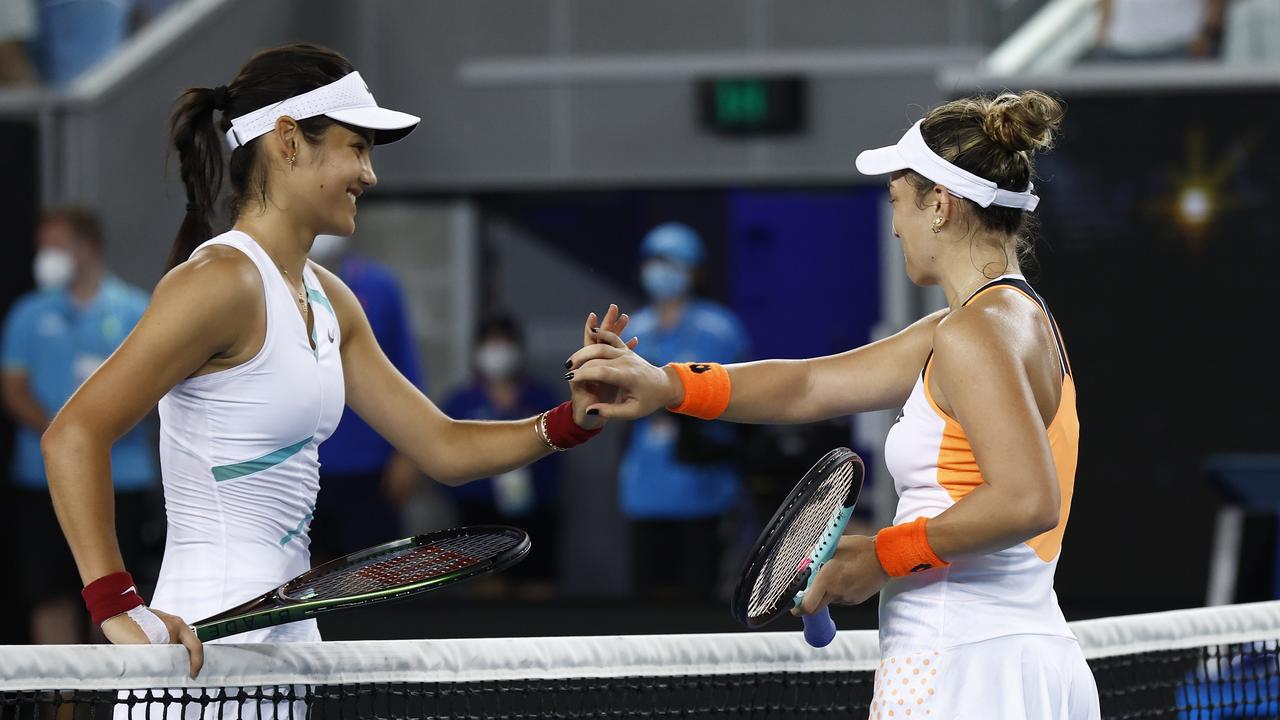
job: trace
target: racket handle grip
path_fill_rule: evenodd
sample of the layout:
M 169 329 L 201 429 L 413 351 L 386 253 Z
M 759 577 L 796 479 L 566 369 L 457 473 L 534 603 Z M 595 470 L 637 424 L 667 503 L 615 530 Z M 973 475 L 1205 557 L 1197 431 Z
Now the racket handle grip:
M 827 646 L 834 638 L 836 634 L 836 627 L 831 617 L 827 607 L 824 607 L 813 615 L 803 616 L 805 640 L 813 647 L 819 648 Z

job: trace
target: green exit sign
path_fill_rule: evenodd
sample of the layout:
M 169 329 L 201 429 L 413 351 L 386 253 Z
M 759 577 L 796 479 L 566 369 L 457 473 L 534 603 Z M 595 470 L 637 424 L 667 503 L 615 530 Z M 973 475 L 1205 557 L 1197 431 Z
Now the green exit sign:
M 700 80 L 698 84 L 700 122 L 702 126 L 716 133 L 736 135 L 771 134 L 775 135 L 795 133 L 803 129 L 805 84 L 800 77 L 732 77 Z

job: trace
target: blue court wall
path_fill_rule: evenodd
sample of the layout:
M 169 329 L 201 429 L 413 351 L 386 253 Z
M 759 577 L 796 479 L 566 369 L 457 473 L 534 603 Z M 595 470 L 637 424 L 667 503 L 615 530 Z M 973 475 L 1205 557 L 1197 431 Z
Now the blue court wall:
M 880 318 L 879 204 L 884 201 L 884 192 L 878 188 L 819 190 L 741 190 L 729 192 L 727 202 L 730 254 L 729 303 L 739 314 L 749 332 L 756 358 L 797 358 L 827 355 L 867 344 L 873 326 Z

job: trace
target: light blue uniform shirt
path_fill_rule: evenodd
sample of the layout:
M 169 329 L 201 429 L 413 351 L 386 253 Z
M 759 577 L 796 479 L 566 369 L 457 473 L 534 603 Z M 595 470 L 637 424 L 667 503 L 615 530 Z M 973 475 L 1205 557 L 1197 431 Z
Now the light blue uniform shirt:
M 148 302 L 147 293 L 109 276 L 103 279 L 98 293 L 87 306 L 77 308 L 68 290 L 32 291 L 17 299 L 5 319 L 0 359 L 6 372 L 24 372 L 34 396 L 49 417 L 53 417 L 79 386 L 121 343 L 140 318 Z M 155 447 L 145 424 L 140 424 L 114 444 L 111 452 L 112 474 L 116 490 L 138 490 L 153 486 L 158 477 Z M 47 486 L 38 433 L 21 425 L 17 430 L 12 463 L 12 476 L 19 487 L 41 489 Z
M 677 425 L 674 416 L 662 411 L 633 423 L 631 439 L 622 461 L 619 474 L 621 507 L 627 516 L 640 519 L 683 519 L 716 516 L 728 510 L 739 496 L 740 474 L 729 464 L 688 464 L 676 460 Z M 653 365 L 662 366 L 669 362 L 687 362 L 698 361 L 732 363 L 748 360 L 748 343 L 743 326 L 734 314 L 720 305 L 706 301 L 690 301 L 676 327 L 666 330 L 659 329 L 657 312 L 652 308 L 644 308 L 633 316 L 627 332 L 642 339 L 636 351 Z M 732 439 L 732 429 L 721 423 L 712 423 L 700 429 L 708 436 L 727 442 Z

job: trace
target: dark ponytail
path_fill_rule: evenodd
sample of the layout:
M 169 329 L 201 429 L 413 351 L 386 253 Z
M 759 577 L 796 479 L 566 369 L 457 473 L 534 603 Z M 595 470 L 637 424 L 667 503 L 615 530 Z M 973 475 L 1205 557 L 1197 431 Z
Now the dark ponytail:
M 247 62 L 230 85 L 217 88 L 190 88 L 178 98 L 170 122 L 170 148 L 178 154 L 180 174 L 186 193 L 186 213 L 169 255 L 167 270 L 187 260 L 196 247 L 214 235 L 211 222 L 221 190 L 224 170 L 223 152 L 225 133 L 231 126 L 231 119 L 334 82 L 353 71 L 351 63 L 337 52 L 312 44 L 294 44 L 261 51 Z M 230 153 L 228 215 L 234 224 L 246 197 L 253 195 L 264 205 L 266 201 L 266 165 L 259 156 L 259 143 L 256 139 Z M 323 115 L 299 121 L 298 126 L 305 140 L 314 144 L 333 121 Z M 216 123 L 214 117 L 215 109 L 221 116 Z
M 172 146 L 179 156 L 180 176 L 186 190 L 186 210 L 182 224 L 174 241 L 166 266 L 168 270 L 185 261 L 198 246 L 213 235 L 210 217 L 220 190 L 223 175 L 222 138 L 214 123 L 215 90 L 207 88 L 190 88 L 180 96 L 170 122 Z

